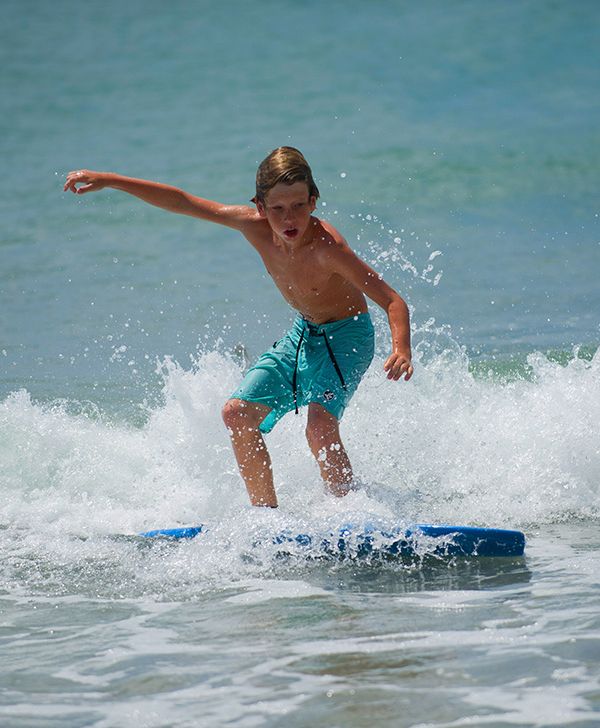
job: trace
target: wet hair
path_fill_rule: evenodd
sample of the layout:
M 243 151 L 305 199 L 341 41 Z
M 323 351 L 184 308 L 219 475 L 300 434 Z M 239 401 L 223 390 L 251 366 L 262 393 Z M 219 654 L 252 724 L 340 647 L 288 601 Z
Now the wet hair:
M 287 146 L 282 146 L 272 151 L 259 165 L 256 176 L 256 195 L 251 201 L 255 203 L 260 202 L 264 204 L 268 192 L 279 183 L 290 185 L 299 182 L 305 182 L 308 187 L 309 197 L 319 198 L 320 194 L 313 178 L 311 168 L 299 149 Z

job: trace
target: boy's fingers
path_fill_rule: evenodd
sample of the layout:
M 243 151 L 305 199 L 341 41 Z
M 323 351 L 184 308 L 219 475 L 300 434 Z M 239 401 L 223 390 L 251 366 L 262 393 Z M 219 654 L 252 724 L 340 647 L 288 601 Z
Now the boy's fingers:
M 388 373 L 388 379 L 398 380 L 401 374 L 401 365 L 395 362 L 390 367 Z
M 64 187 L 65 192 L 68 188 L 75 192 L 75 186 L 79 178 L 78 174 L 75 172 L 70 172 L 67 176 L 66 181 Z
M 67 177 L 67 179 L 64 185 L 64 191 L 70 190 L 75 194 L 84 194 L 97 188 L 98 186 L 97 180 L 93 179 L 86 173 L 80 171 L 78 172 L 71 172 Z
M 402 359 L 396 360 L 393 354 L 384 364 L 384 369 L 387 373 L 387 378 L 397 381 L 403 376 L 406 381 L 413 375 L 413 368 L 410 362 Z
M 65 188 L 68 186 L 73 190 L 78 183 L 89 182 L 89 176 L 82 170 L 69 172 L 66 179 Z

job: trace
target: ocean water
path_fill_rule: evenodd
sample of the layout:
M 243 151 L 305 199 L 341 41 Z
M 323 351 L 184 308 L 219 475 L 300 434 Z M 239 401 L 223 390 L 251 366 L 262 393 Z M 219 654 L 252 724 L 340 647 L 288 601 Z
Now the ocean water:
M 0 35 L 1 81 L 0 406 L 0 725 L 19 728 L 59 726 L 317 726 L 429 728 L 600 725 L 600 202 L 600 6 L 595 2 L 354 2 L 113 2 L 97 4 L 5 0 Z M 231 231 L 162 212 L 115 191 L 77 197 L 61 193 L 65 173 L 81 166 L 162 180 L 206 197 L 242 204 L 252 196 L 256 164 L 279 144 L 294 144 L 309 158 L 322 194 L 317 213 L 340 228 L 352 246 L 407 298 L 412 313 L 415 374 L 411 382 L 389 383 L 380 372 L 389 342 L 384 314 L 372 305 L 377 334 L 377 357 L 345 415 L 341 430 L 362 488 L 339 501 L 325 496 L 304 438 L 304 418 L 288 415 L 268 438 L 281 508 L 267 513 L 249 508 L 219 411 L 251 360 L 283 332 L 293 317 L 248 245 Z M 267 536 L 282 529 L 319 533 L 349 521 L 461 523 L 522 529 L 528 538 L 525 559 L 439 559 L 426 547 L 412 560 L 385 562 L 282 557 Z M 190 543 L 149 542 L 134 535 L 144 530 L 202 522 L 211 528 Z

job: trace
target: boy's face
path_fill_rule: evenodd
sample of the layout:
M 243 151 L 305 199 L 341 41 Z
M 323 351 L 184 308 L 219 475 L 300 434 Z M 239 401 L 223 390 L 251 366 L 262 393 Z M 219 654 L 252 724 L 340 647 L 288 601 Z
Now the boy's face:
M 316 198 L 309 195 L 308 185 L 304 182 L 297 182 L 290 185 L 279 183 L 267 192 L 264 204 L 257 201 L 257 208 L 260 215 L 267 219 L 275 234 L 289 242 L 301 239 L 309 226 L 311 215 L 316 206 Z

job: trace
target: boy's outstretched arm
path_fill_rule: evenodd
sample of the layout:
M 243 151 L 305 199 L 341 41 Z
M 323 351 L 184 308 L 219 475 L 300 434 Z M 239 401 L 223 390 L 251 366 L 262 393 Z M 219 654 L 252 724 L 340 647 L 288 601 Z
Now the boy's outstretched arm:
M 241 230 L 249 221 L 259 219 L 258 213 L 250 207 L 228 205 L 194 196 L 176 187 L 156 182 L 129 177 L 114 173 L 98 172 L 84 169 L 70 172 L 67 176 L 64 189 L 79 195 L 100 190 L 107 187 L 123 191 L 139 198 L 146 202 L 171 212 L 192 216 Z
M 387 313 L 392 339 L 392 352 L 383 365 L 389 379 L 397 380 L 403 378 L 407 381 L 411 378 L 413 371 L 411 356 L 410 327 L 409 312 L 407 304 L 397 292 L 383 280 L 381 276 L 357 256 L 345 242 L 337 243 L 327 251 L 330 266 L 337 273 L 351 282 Z

